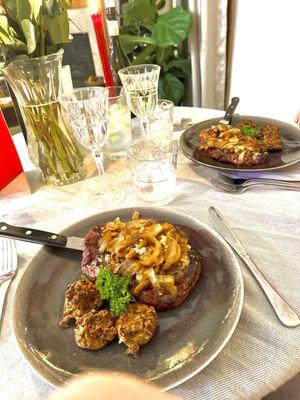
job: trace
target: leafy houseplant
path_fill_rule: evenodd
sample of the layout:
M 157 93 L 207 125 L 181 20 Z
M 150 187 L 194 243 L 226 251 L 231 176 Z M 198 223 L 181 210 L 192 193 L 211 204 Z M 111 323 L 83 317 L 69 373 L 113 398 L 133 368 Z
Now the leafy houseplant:
M 58 101 L 58 97 L 60 93 L 62 58 L 63 54 L 62 45 L 69 41 L 69 23 L 67 13 L 67 8 L 70 4 L 70 0 L 2 0 L 0 4 L 3 12 L 0 16 L 0 42 L 1 50 L 6 66 L 2 71 L 12 88 L 16 96 L 27 127 L 29 154 L 35 165 L 41 169 L 44 179 L 49 183 L 60 185 L 70 183 L 80 179 L 84 176 L 83 159 L 76 142 L 69 129 L 65 124 Z
M 185 91 L 185 84 L 187 79 L 191 73 L 190 60 L 187 53 L 183 50 L 181 44 L 188 36 L 191 25 L 191 16 L 189 12 L 181 7 L 176 7 L 171 9 L 163 14 L 159 14 L 159 10 L 165 5 L 165 1 L 147 0 L 132 0 L 122 6 L 121 16 L 122 22 L 120 39 L 123 50 L 128 55 L 132 65 L 152 63 L 157 64 L 161 66 L 161 73 L 159 83 L 159 97 L 173 101 L 176 106 L 182 101 Z

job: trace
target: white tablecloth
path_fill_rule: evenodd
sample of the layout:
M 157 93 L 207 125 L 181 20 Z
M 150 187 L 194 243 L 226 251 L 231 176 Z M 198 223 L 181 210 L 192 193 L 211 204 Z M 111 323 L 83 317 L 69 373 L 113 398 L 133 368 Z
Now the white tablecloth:
M 262 271 L 286 298 L 298 313 L 300 313 L 300 192 L 277 190 L 251 190 L 241 195 L 233 195 L 220 192 L 204 179 L 211 171 L 204 167 L 194 167 L 181 155 L 178 167 L 178 196 L 169 206 L 197 217 L 206 223 L 210 224 L 207 211 L 210 204 L 216 206 L 231 224 Z M 229 342 L 219 356 L 206 368 L 190 380 L 174 389 L 173 392 L 185 399 L 231 399 L 259 399 L 264 395 L 280 386 L 300 370 L 300 328 L 289 329 L 280 324 L 267 300 L 249 272 L 242 266 L 245 284 L 245 301 L 240 321 L 236 330 Z M 96 176 L 72 185 L 61 187 L 41 186 L 31 194 L 24 182 L 22 175 L 0 193 L 0 219 L 12 224 L 29 226 L 57 232 L 78 220 L 99 212 L 88 205 L 88 194 L 98 182 Z M 18 283 L 31 258 L 38 251 L 39 246 L 23 242 L 17 242 L 20 269 L 10 288 L 7 298 L 5 313 L 0 339 L 0 397 L 4 400 L 37 400 L 45 398 L 54 389 L 33 372 L 20 353 L 14 337 L 11 320 L 13 297 Z M 131 178 L 125 161 L 106 166 L 109 179 L 125 188 L 127 195 L 122 207 L 140 205 L 132 188 Z M 175 112 L 185 117 L 190 117 L 196 122 L 223 114 L 218 111 L 201 109 L 179 108 Z

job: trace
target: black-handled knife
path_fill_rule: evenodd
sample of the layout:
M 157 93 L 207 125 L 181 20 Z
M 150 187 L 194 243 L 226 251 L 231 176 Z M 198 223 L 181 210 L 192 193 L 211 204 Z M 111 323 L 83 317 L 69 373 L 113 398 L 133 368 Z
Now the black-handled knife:
M 83 239 L 78 237 L 69 237 L 62 235 L 58 234 L 35 229 L 31 228 L 21 227 L 10 225 L 4 222 L 0 222 L 0 236 L 8 237 L 24 241 L 53 246 L 64 248 L 72 249 L 82 251 L 83 247 Z
M 233 97 L 231 100 L 231 102 L 227 108 L 224 116 L 222 120 L 219 121 L 219 123 L 229 125 L 231 121 L 232 117 L 233 114 L 239 102 L 239 98 L 237 97 Z

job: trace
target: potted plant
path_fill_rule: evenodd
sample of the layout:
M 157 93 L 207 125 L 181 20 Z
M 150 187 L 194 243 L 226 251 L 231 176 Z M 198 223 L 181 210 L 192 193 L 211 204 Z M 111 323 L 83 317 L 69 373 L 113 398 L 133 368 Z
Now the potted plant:
M 191 26 L 191 17 L 190 12 L 181 7 L 175 7 L 166 12 L 162 13 L 160 11 L 165 4 L 164 0 L 159 1 L 155 0 L 132 0 L 122 5 L 121 13 L 121 32 L 120 39 L 123 50 L 127 55 L 131 61 L 132 65 L 149 63 L 161 65 L 161 72 L 159 82 L 159 97 L 173 101 L 175 105 L 180 104 L 184 98 L 186 82 L 191 73 L 190 59 L 188 54 L 184 49 L 183 42 L 188 36 Z
M 2 71 L 16 95 L 26 126 L 29 155 L 34 163 L 42 172 L 45 181 L 57 185 L 61 185 L 75 182 L 84 176 L 83 158 L 71 131 L 64 121 L 58 99 L 61 87 L 61 75 L 63 51 L 62 44 L 69 42 L 69 24 L 67 10 L 70 4 L 70 0 L 1 0 L 2 13 L 0 17 L 0 44 L 5 63 L 5 67 Z

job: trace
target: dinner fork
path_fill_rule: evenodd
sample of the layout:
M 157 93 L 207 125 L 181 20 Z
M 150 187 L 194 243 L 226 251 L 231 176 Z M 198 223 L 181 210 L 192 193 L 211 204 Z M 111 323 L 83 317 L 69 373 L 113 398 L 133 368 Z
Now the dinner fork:
M 6 293 L 12 278 L 15 274 L 17 267 L 17 253 L 15 243 L 15 241 L 11 239 L 2 239 L 1 237 L 0 242 L 0 321 L 1 323 L 2 314 Z
M 266 186 L 279 188 L 289 190 L 300 191 L 300 181 L 294 180 L 293 181 L 287 180 L 257 178 L 245 179 L 235 179 L 223 174 L 219 173 L 216 176 L 210 179 L 211 183 L 215 186 L 223 191 L 235 194 L 239 194 L 244 192 L 252 187 L 261 187 Z

